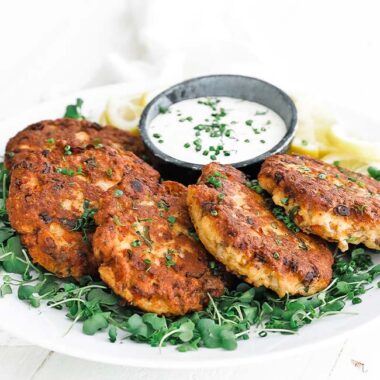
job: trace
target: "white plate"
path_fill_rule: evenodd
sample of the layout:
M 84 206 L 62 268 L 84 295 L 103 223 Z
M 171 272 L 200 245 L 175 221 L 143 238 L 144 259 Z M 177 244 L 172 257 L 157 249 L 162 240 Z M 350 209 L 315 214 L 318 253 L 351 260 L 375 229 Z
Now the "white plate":
M 111 344 L 105 332 L 86 337 L 81 331 L 82 326 L 78 322 L 68 334 L 64 336 L 71 323 L 61 311 L 43 308 L 35 309 L 18 299 L 16 294 L 0 299 L 0 328 L 20 338 L 39 346 L 65 354 L 98 362 L 121 365 L 158 368 L 184 368 L 217 367 L 257 362 L 268 358 L 272 360 L 279 356 L 302 350 L 351 333 L 355 329 L 375 320 L 380 314 L 380 290 L 375 287 L 362 297 L 364 302 L 355 306 L 347 306 L 345 311 L 354 313 L 327 317 L 302 328 L 297 335 L 285 336 L 275 334 L 239 342 L 238 347 L 235 351 L 225 351 L 218 349 L 201 349 L 195 352 L 179 353 L 172 347 L 160 349 L 126 340 Z M 45 119 L 61 117 L 67 104 L 73 103 L 78 96 L 84 100 L 84 113 L 96 120 L 110 95 L 127 94 L 142 90 L 135 86 L 116 85 L 85 91 L 57 101 L 46 103 L 0 123 L 1 138 L 0 145 L 0 152 L 3 152 L 8 139 L 27 125 Z M 374 255 L 374 261 L 380 264 L 380 255 Z M 345 114 L 349 120 L 349 112 Z

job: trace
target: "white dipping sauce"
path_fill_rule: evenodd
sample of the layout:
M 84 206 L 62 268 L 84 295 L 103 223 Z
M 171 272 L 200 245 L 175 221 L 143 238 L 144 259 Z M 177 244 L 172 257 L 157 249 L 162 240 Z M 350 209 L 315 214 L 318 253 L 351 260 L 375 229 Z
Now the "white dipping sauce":
M 190 99 L 173 104 L 168 109 L 160 108 L 160 114 L 153 119 L 148 128 L 148 134 L 157 147 L 163 152 L 172 157 L 189 163 L 206 164 L 212 161 L 217 161 L 223 164 L 235 163 L 251 159 L 271 149 L 283 138 L 286 132 L 286 126 L 283 120 L 277 113 L 258 103 L 229 97 L 211 97 Z

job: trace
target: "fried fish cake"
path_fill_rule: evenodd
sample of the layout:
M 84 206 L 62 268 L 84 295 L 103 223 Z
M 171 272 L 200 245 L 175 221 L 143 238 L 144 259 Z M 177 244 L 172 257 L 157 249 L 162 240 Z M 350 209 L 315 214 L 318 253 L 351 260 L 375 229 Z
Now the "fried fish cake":
M 265 200 L 261 195 L 247 186 L 247 180 L 244 174 L 231 166 L 224 166 L 216 163 L 212 163 L 204 167 L 198 184 L 189 186 L 187 201 L 191 218 L 200 239 L 209 252 L 225 265 L 227 269 L 239 275 L 244 277 L 245 281 L 256 286 L 264 286 L 273 290 L 281 297 L 286 294 L 295 295 L 310 295 L 323 289 L 331 282 L 332 274 L 333 255 L 324 243 L 318 239 L 302 233 L 293 233 L 281 222 L 274 217 Z
M 211 273 L 208 263 L 208 256 L 204 248 L 199 242 L 193 232 L 186 205 L 186 187 L 176 182 L 167 181 L 160 184 L 158 182 L 144 183 L 137 177 L 126 176 L 122 182 L 106 193 L 99 212 L 95 217 L 98 226 L 93 239 L 94 253 L 100 263 L 99 272 L 102 279 L 119 295 L 132 304 L 144 311 L 167 315 L 183 315 L 189 312 L 201 310 L 209 301 L 209 296 L 222 296 L 224 288 L 222 281 Z
M 270 157 L 264 162 L 258 178 L 261 186 L 271 194 L 275 203 L 280 206 L 284 207 L 287 213 L 292 215 L 295 223 L 305 232 L 317 235 L 329 241 L 338 243 L 338 247 L 343 251 L 348 250 L 348 244 L 363 244 L 372 249 L 380 250 L 380 182 L 369 177 L 304 156 L 282 154 Z
M 36 151 L 50 151 L 59 146 L 84 147 L 90 144 L 96 146 L 107 145 L 132 152 L 141 157 L 146 154 L 144 145 L 140 137 L 132 135 L 128 132 L 109 126 L 104 127 L 96 123 L 84 120 L 79 120 L 64 118 L 55 120 L 48 120 L 33 124 L 21 131 L 9 140 L 6 148 L 5 163 L 6 168 L 10 170 L 16 164 L 25 158 L 25 153 Z
M 132 173 L 142 178 L 158 178 L 159 174 L 131 152 L 124 152 L 108 147 L 88 148 L 56 149 L 50 152 L 30 152 L 26 159 L 15 164 L 12 172 L 9 196 L 7 202 L 7 208 L 11 225 L 21 236 L 22 242 L 27 249 L 34 262 L 60 277 L 72 276 L 77 279 L 83 275 L 96 273 L 97 265 L 92 253 L 91 244 L 92 232 L 87 230 L 93 223 L 91 216 L 97 210 L 99 200 L 105 191 L 119 182 L 124 175 Z

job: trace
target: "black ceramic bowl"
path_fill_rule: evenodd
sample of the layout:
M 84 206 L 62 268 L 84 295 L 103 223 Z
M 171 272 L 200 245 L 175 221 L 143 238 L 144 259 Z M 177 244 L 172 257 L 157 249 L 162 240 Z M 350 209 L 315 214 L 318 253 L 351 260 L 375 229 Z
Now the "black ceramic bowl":
M 267 82 L 255 78 L 237 75 L 211 75 L 191 79 L 175 85 L 169 88 L 158 95 L 146 106 L 140 119 L 139 128 L 144 142 L 151 153 L 154 166 L 161 174 L 163 178 L 177 180 L 184 183 L 193 183 L 199 176 L 202 165 L 179 160 L 162 152 L 149 136 L 147 130 L 151 122 L 159 113 L 159 107 L 168 107 L 177 102 L 191 98 L 224 96 L 257 102 L 273 110 L 284 120 L 287 130 L 286 134 L 278 144 L 266 152 L 251 159 L 231 164 L 251 175 L 255 175 L 258 171 L 262 162 L 271 155 L 286 152 L 295 134 L 297 118 L 297 113 L 294 103 L 288 95 L 278 88 Z

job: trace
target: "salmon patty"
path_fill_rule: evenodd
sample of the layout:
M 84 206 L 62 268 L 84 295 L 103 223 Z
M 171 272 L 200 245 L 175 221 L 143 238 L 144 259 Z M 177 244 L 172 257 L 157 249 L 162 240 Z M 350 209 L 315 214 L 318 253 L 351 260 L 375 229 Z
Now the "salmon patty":
M 324 243 L 318 239 L 302 233 L 293 233 L 280 221 L 274 217 L 264 198 L 254 190 L 251 189 L 244 174 L 231 166 L 224 166 L 216 163 L 212 163 L 204 167 L 198 184 L 189 186 L 187 201 L 191 218 L 200 239 L 209 252 L 225 265 L 227 269 L 242 277 L 247 282 L 257 287 L 264 286 L 273 290 L 281 297 L 286 294 L 295 295 L 310 295 L 323 289 L 331 282 L 332 274 L 333 255 Z
M 8 170 L 11 170 L 13 166 L 24 159 L 26 155 L 30 152 L 50 151 L 57 147 L 71 146 L 72 147 L 84 147 L 91 144 L 97 147 L 107 145 L 124 150 L 131 151 L 141 157 L 145 156 L 145 147 L 140 137 L 132 135 L 128 132 L 109 126 L 104 127 L 96 123 L 84 120 L 80 120 L 65 118 L 62 119 L 42 121 L 31 125 L 18 133 L 10 139 L 6 147 L 5 160 L 5 165 Z
M 51 151 L 30 152 L 13 166 L 7 208 L 11 225 L 21 236 L 22 243 L 27 249 L 34 262 L 60 277 L 73 277 L 77 279 L 83 275 L 97 273 L 97 265 L 92 252 L 91 246 L 93 223 L 92 216 L 97 210 L 99 201 L 105 191 L 119 182 L 127 174 L 132 172 L 141 178 L 145 176 L 158 178 L 159 174 L 131 152 L 124 152 L 105 146 L 96 148 L 91 146 L 86 148 L 57 148 Z
M 271 194 L 274 202 L 285 209 L 287 213 L 291 215 L 297 225 L 305 232 L 317 235 L 329 241 L 338 243 L 338 247 L 345 252 L 350 244 L 362 244 L 372 249 L 380 250 L 380 182 L 369 177 L 304 156 L 282 154 L 269 157 L 264 163 L 258 177 L 260 185 Z
M 218 277 L 214 276 L 209 268 L 208 255 L 193 231 L 186 204 L 186 187 L 176 182 L 166 181 L 161 184 L 157 181 L 144 182 L 137 176 L 126 176 L 121 183 L 108 191 L 103 200 L 100 210 L 95 217 L 98 226 L 93 239 L 94 253 L 100 263 L 99 272 L 102 279 L 116 293 L 135 306 L 147 312 L 168 315 L 183 315 L 189 312 L 201 310 L 209 302 L 209 296 L 222 296 L 224 289 L 223 283 Z

